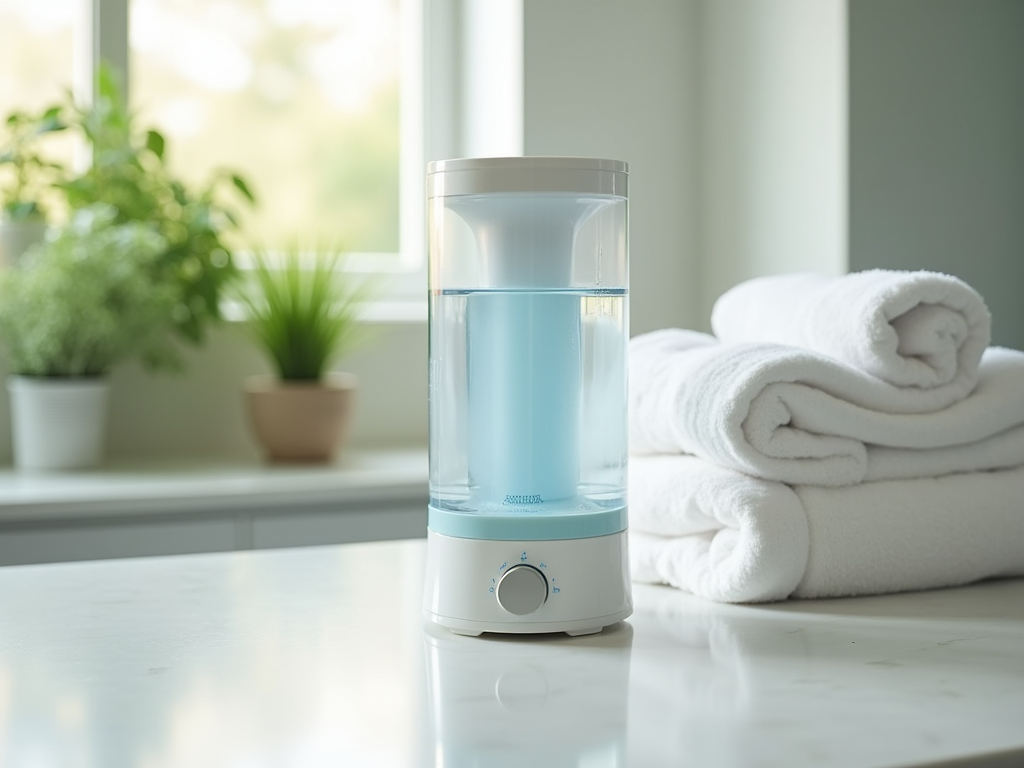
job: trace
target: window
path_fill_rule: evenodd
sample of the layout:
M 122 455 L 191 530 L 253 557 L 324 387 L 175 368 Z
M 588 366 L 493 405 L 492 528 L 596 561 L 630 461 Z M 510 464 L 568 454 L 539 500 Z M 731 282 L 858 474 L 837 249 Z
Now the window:
M 0 114 L 6 115 L 15 110 L 38 111 L 57 101 L 72 82 L 76 29 L 84 20 L 81 0 L 50 0 L 42 4 L 36 0 L 0 0 Z
M 84 61 L 84 46 L 89 32 L 86 0 L 52 0 L 42 3 L 37 0 L 0 0 L 0 120 L 15 111 L 37 113 L 61 100 L 78 75 L 79 63 Z M 47 150 L 51 159 L 70 166 L 82 156 L 71 136 L 57 136 L 49 141 Z
M 199 180 L 218 167 L 238 168 L 252 183 L 259 198 L 259 214 L 246 217 L 245 229 L 270 248 L 283 248 L 296 237 L 307 243 L 343 243 L 347 250 L 393 254 L 399 252 L 399 29 L 397 0 L 132 0 L 129 6 L 131 97 L 144 123 L 155 124 L 169 139 L 171 167 L 185 180 Z
M 422 250 L 423 76 L 421 0 L 46 0 L 0 0 L 0 109 L 37 108 L 54 101 L 70 83 L 91 83 L 88 62 L 102 57 L 127 70 L 131 105 L 139 112 L 139 126 L 155 126 L 168 137 L 169 164 L 185 181 L 199 181 L 216 168 L 232 168 L 252 182 L 260 207 L 242 220 L 247 241 L 232 244 L 244 249 L 252 240 L 273 249 L 295 242 L 339 245 L 355 253 L 354 268 L 393 274 L 392 290 L 422 299 L 426 276 Z M 91 33 L 92 57 L 82 50 Z

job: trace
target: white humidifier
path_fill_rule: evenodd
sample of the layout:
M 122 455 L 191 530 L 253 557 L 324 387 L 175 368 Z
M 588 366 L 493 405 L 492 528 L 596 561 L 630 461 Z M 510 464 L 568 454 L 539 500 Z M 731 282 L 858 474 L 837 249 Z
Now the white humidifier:
M 429 397 L 430 401 L 430 495 L 425 610 L 427 618 L 460 634 L 562 632 L 574 635 L 596 632 L 632 613 L 627 550 L 627 451 L 626 410 L 628 319 L 627 172 L 625 162 L 587 158 L 523 157 L 449 160 L 429 164 L 427 174 L 430 305 Z

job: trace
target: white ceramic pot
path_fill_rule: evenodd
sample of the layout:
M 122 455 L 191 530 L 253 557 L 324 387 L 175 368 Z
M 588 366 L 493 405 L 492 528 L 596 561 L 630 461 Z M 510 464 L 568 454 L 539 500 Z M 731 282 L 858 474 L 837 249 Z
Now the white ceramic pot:
M 8 266 L 17 266 L 24 252 L 31 246 L 44 240 L 47 230 L 46 222 L 30 221 L 1 221 L 0 226 L 0 264 Z
M 100 464 L 104 455 L 109 384 L 106 379 L 50 378 L 10 376 L 8 382 L 11 404 L 11 417 L 15 467 L 24 470 L 61 470 L 90 468 Z

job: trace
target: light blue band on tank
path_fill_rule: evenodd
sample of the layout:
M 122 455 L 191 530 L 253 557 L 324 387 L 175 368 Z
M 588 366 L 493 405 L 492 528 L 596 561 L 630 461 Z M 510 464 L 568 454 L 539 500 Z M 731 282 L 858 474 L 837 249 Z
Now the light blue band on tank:
M 614 509 L 582 512 L 556 513 L 551 512 L 525 513 L 493 513 L 463 512 L 440 509 L 431 505 L 428 509 L 428 527 L 436 533 L 457 538 L 520 541 L 560 540 L 597 537 L 625 531 L 627 527 L 627 506 Z

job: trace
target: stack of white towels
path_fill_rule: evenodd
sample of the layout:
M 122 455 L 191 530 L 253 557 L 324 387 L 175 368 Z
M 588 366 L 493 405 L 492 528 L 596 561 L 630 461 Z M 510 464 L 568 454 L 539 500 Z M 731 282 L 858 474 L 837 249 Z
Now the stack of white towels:
M 662 330 L 633 338 L 630 349 L 630 513 L 632 569 L 635 580 L 670 584 L 715 601 L 743 602 L 880 593 L 958 585 L 990 577 L 1024 575 L 1024 353 L 990 346 L 990 315 L 978 293 L 955 277 L 933 273 L 877 271 L 838 276 L 790 275 L 756 279 L 733 288 L 717 301 L 711 318 L 715 336 L 684 330 Z

